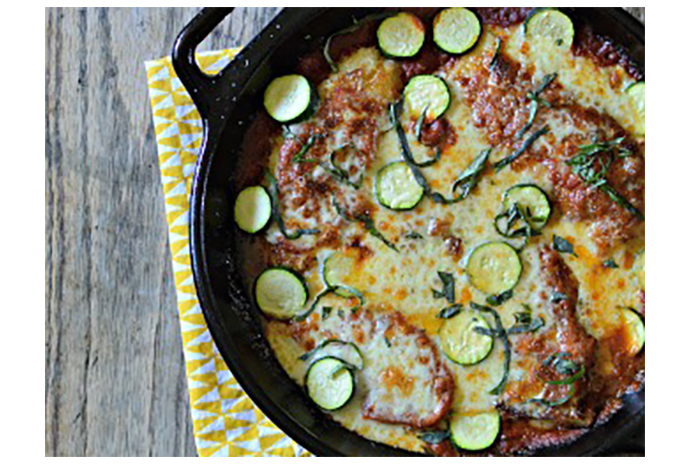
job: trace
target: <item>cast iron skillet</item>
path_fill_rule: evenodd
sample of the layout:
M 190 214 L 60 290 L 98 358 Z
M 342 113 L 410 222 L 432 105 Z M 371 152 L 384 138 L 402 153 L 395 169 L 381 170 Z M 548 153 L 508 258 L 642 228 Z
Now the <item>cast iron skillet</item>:
M 180 33 L 174 46 L 173 63 L 176 73 L 196 104 L 204 124 L 204 139 L 192 188 L 190 226 L 192 268 L 199 298 L 208 326 L 222 356 L 241 385 L 256 404 L 274 423 L 305 448 L 318 456 L 405 456 L 414 454 L 367 440 L 341 427 L 316 408 L 279 365 L 262 333 L 259 314 L 251 297 L 251 284 L 240 270 L 239 233 L 232 223 L 232 201 L 241 187 L 233 181 L 248 162 L 238 163 L 244 132 L 261 107 L 261 96 L 271 78 L 290 70 L 296 58 L 317 46 L 330 34 L 352 24 L 352 16 L 360 18 L 377 10 L 370 8 L 286 8 L 220 73 L 212 78 L 201 71 L 194 58 L 196 47 L 231 12 L 233 8 L 205 8 Z M 624 407 L 609 420 L 570 445 L 540 451 L 539 455 L 577 456 L 632 451 L 623 444 L 644 426 L 644 391 L 626 397 Z M 627 46 L 638 63 L 644 66 L 644 27 L 621 8 L 577 8 L 572 13 L 585 19 L 599 33 Z

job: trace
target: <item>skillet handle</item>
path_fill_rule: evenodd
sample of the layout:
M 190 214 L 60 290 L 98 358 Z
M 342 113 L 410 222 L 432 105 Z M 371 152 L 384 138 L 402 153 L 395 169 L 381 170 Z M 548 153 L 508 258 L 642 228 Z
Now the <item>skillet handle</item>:
M 233 11 L 234 7 L 226 8 L 203 8 L 180 33 L 175 42 L 172 54 L 172 65 L 177 75 L 191 97 L 203 119 L 208 119 L 212 110 L 212 105 L 218 86 L 217 78 L 204 73 L 199 67 L 195 57 L 196 49 L 201 42 L 221 23 L 223 19 Z

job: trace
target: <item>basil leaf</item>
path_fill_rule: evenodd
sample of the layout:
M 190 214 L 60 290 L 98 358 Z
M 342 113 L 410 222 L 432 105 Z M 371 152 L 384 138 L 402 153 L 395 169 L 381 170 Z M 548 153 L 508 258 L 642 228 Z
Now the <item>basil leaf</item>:
M 452 273 L 438 271 L 438 275 L 443 285 L 443 290 L 439 291 L 432 289 L 434 298 L 445 298 L 452 305 L 455 301 L 455 282 Z
M 613 259 L 609 259 L 605 261 L 604 261 L 602 265 L 606 268 L 615 269 L 619 268 L 619 266 Z
M 274 176 L 268 170 L 265 175 L 269 182 L 268 192 L 271 199 L 271 214 L 273 219 L 276 223 L 280 231 L 286 239 L 291 240 L 297 239 L 304 235 L 314 235 L 320 232 L 318 229 L 299 229 L 292 233 L 288 232 L 285 224 L 280 212 L 280 201 L 278 184 Z
M 486 300 L 489 305 L 494 306 L 499 306 L 501 305 L 513 297 L 513 290 L 508 290 L 500 294 L 489 296 Z
M 545 134 L 549 132 L 549 128 L 546 125 L 535 132 L 527 138 L 519 149 L 510 155 L 506 157 L 494 164 L 494 169 L 498 172 L 507 166 L 512 163 L 527 151 L 532 144 L 540 137 Z
M 445 319 L 449 319 L 455 316 L 463 310 L 463 308 L 461 304 L 455 304 L 441 310 L 441 311 L 437 316 L 438 318 Z
M 333 309 L 333 308 L 328 306 L 324 306 L 322 309 L 322 320 L 326 320 L 330 315 Z
M 349 216 L 336 200 L 335 196 L 331 196 L 331 200 L 332 204 L 339 215 L 347 221 L 357 221 L 361 223 L 366 231 L 374 237 L 380 240 L 388 247 L 397 252 L 399 252 L 398 248 L 384 236 L 376 227 L 372 218 L 365 214 L 359 215 L 353 218 Z
M 446 430 L 447 431 L 428 431 L 421 434 L 419 438 L 429 444 L 435 445 L 447 440 L 450 438 L 450 432 Z
M 554 249 L 558 252 L 567 254 L 571 254 L 577 257 L 577 254 L 575 253 L 573 245 L 568 241 L 560 236 L 554 235 L 553 238 L 553 245 Z
M 405 233 L 404 237 L 410 239 L 419 240 L 425 238 L 419 233 L 414 231 L 410 231 L 406 233 Z
M 499 395 L 503 390 L 507 383 L 510 369 L 512 348 L 500 316 L 493 308 L 481 305 L 471 302 L 470 307 L 475 310 L 488 313 L 493 316 L 495 324 L 494 337 L 500 339 L 504 346 L 504 370 L 503 375 L 498 385 L 488 392 L 493 395 Z
M 551 297 L 551 302 L 554 303 L 559 303 L 563 301 L 567 301 L 569 299 L 567 295 L 563 293 L 559 292 L 554 292 Z

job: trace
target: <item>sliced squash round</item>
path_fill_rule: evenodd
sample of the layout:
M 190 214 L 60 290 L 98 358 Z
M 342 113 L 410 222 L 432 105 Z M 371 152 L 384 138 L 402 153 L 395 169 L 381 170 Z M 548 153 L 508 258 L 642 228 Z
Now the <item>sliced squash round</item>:
M 252 186 L 242 190 L 235 201 L 234 212 L 234 218 L 239 228 L 248 233 L 256 233 L 263 229 L 268 223 L 271 217 L 271 199 L 266 189 L 262 186 Z
M 280 77 L 273 80 L 267 88 L 264 94 L 264 105 L 269 115 L 277 121 L 283 123 L 295 121 L 303 117 L 313 109 L 312 100 L 316 100 L 310 82 L 303 76 L 294 74 Z
M 479 246 L 473 251 L 468 260 L 467 273 L 472 285 L 482 292 L 491 295 L 497 295 L 514 288 L 518 282 L 522 273 L 522 263 L 516 250 L 508 244 L 503 242 L 490 242 Z
M 641 136 L 645 136 L 645 84 L 643 80 L 630 86 L 626 91 L 632 100 L 633 106 L 636 112 L 635 119 L 635 133 Z
M 326 285 L 335 289 L 335 293 L 342 297 L 351 297 L 355 295 L 346 289 L 338 286 L 350 286 L 349 278 L 354 273 L 356 262 L 355 258 L 340 252 L 334 252 L 326 258 L 323 264 L 323 275 Z
M 409 13 L 400 13 L 384 20 L 380 25 L 377 31 L 377 37 L 379 46 L 384 53 L 389 56 L 402 58 L 415 56 L 421 49 L 424 43 L 425 37 L 425 30 L 424 25 L 421 20 L 414 15 Z
M 258 307 L 267 315 L 279 319 L 285 320 L 295 317 L 304 307 L 308 299 L 308 291 L 302 278 L 292 271 L 284 268 L 269 268 L 261 273 L 255 284 L 255 297 Z
M 457 413 L 452 415 L 450 422 L 450 427 L 451 439 L 455 446 L 461 449 L 471 451 L 476 451 L 485 449 L 491 446 L 495 441 L 500 431 L 501 420 L 500 415 L 496 410 L 486 412 L 461 414 Z
M 461 54 L 466 52 L 472 48 L 478 40 L 481 34 L 481 24 L 478 18 L 473 12 L 468 9 L 460 7 L 446 9 L 437 14 L 433 22 L 433 38 L 438 47 L 450 54 Z
M 641 315 L 634 310 L 629 308 L 622 309 L 622 318 L 628 342 L 629 342 L 628 348 L 630 353 L 634 355 L 638 354 L 643 349 L 645 342 L 645 326 Z
M 394 162 L 382 168 L 377 174 L 375 187 L 377 200 L 384 206 L 393 210 L 409 210 L 415 207 L 421 200 L 424 194 L 424 188 L 418 184 L 411 169 L 405 162 Z
M 544 40 L 557 46 L 562 48 L 569 49 L 572 45 L 574 37 L 574 27 L 572 22 L 568 16 L 559 10 L 552 8 L 536 8 L 528 18 L 525 24 L 525 33 L 528 40 Z
M 348 364 L 338 358 L 332 357 L 325 357 L 318 360 L 311 365 L 307 372 L 305 380 L 305 387 L 307 394 L 317 406 L 324 410 L 333 411 L 341 408 L 347 404 L 353 396 L 355 389 L 355 382 L 352 370 Z
M 448 87 L 444 81 L 439 77 L 431 75 L 419 75 L 411 79 L 405 88 L 404 93 L 405 103 L 412 118 L 417 119 L 424 115 L 426 119 L 435 120 L 442 116 L 450 106 L 451 97 Z
M 525 211 L 529 210 L 529 214 L 527 219 L 533 229 L 538 230 L 542 229 L 548 221 L 551 214 L 551 206 L 548 197 L 541 188 L 533 184 L 521 184 L 512 187 L 505 192 L 503 196 L 503 205 L 504 211 L 508 211 L 511 206 L 516 203 Z
M 462 311 L 450 319 L 445 320 L 439 334 L 442 351 L 450 360 L 461 365 L 474 365 L 484 360 L 491 353 L 493 346 L 493 337 L 477 332 L 476 328 L 491 329 L 488 323 L 482 316 L 470 311 Z

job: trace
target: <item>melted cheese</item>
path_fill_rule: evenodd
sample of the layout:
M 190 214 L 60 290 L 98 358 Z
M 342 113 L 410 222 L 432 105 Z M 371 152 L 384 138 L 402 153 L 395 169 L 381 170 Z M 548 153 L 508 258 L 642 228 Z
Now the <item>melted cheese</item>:
M 381 312 L 398 311 L 437 342 L 441 320 L 436 316 L 447 302 L 433 298 L 432 289 L 442 288 L 436 271 L 454 273 L 457 299 L 464 304 L 473 301 L 484 303 L 486 296 L 471 286 L 465 273 L 466 259 L 473 249 L 484 242 L 503 239 L 494 231 L 493 219 L 501 210 L 501 194 L 517 183 L 535 183 L 552 196 L 552 187 L 543 167 L 536 165 L 519 173 L 508 169 L 495 176 L 483 176 L 467 200 L 454 205 L 438 205 L 425 197 L 412 212 L 396 212 L 380 208 L 372 216 L 380 232 L 400 248 L 398 254 L 370 235 L 363 235 L 362 244 L 374 252 L 359 262 L 342 283 L 363 291 L 368 307 Z M 498 309 L 505 326 L 512 326 L 514 313 L 522 311 L 524 303 L 547 322 L 543 331 L 553 331 L 554 327 L 539 272 L 538 247 L 558 235 L 575 243 L 577 256 L 567 255 L 565 259 L 580 283 L 579 319 L 594 337 L 600 338 L 620 327 L 619 306 L 637 306 L 638 283 L 631 274 L 632 256 L 644 247 L 644 230 L 638 238 L 615 250 L 612 257 L 621 267 L 617 269 L 604 269 L 585 225 L 564 220 L 556 211 L 540 236 L 532 239 L 521 255 L 524 270 L 513 297 Z M 545 44 L 526 44 L 520 30 L 515 28 L 508 31 L 505 53 L 532 69 L 535 87 L 546 74 L 556 71 L 566 94 L 585 107 L 592 107 L 615 118 L 625 129 L 632 131 L 637 123 L 631 100 L 623 91 L 633 80 L 619 67 L 600 68 L 590 60 Z M 452 103 L 445 116 L 456 130 L 457 142 L 443 152 L 440 162 L 423 171 L 433 189 L 450 196 L 450 187 L 455 179 L 482 150 L 490 146 L 484 134 L 474 124 L 471 110 L 460 87 L 452 76 L 471 75 L 484 56 L 493 52 L 497 35 L 488 26 L 475 50 L 438 72 L 450 86 Z M 502 378 L 504 353 L 501 344 L 496 344 L 489 358 L 474 366 L 460 366 L 445 360 L 456 381 L 454 411 L 487 411 L 494 405 L 497 397 L 487 393 Z M 347 427 L 370 439 L 417 451 L 423 446 L 414 432 L 402 427 L 365 420 L 362 416 L 363 395 L 359 394 L 343 409 L 333 413 L 333 417 Z M 340 74 L 363 69 L 366 92 L 377 93 L 390 102 L 396 97 L 391 91 L 399 79 L 399 63 L 381 56 L 375 48 L 360 50 L 340 64 Z M 385 115 L 379 118 L 380 136 L 375 160 L 368 169 L 362 189 L 347 195 L 361 195 L 375 204 L 373 180 L 380 167 L 401 159 L 399 142 Z M 280 323 L 269 323 L 268 337 L 282 365 L 292 378 L 301 384 L 308 364 L 297 359 L 303 352 Z M 298 218 L 305 228 L 327 223 L 340 224 L 345 238 L 362 233 L 360 224 L 343 222 L 325 198 L 319 217 L 308 220 L 300 217 L 300 210 L 283 212 L 288 220 Z M 361 374 L 372 385 L 378 362 L 387 364 L 391 353 L 379 339 L 361 346 L 367 365 Z M 566 117 L 549 120 L 554 136 L 559 140 L 576 130 L 574 123 Z M 530 368 L 531 360 L 515 357 L 510 372 L 510 381 L 521 379 Z M 306 271 L 305 277 L 312 297 L 323 289 L 318 267 Z M 431 156 L 430 150 L 409 137 L 416 158 L 421 161 Z M 451 253 L 447 243 L 449 234 L 461 239 L 464 252 L 460 255 Z M 329 143 L 335 147 L 346 142 L 342 131 L 336 127 Z M 333 91 L 334 76 L 322 84 L 319 90 L 323 98 Z M 314 237 L 305 237 L 293 242 L 306 249 L 314 244 Z M 321 303 L 336 308 L 343 305 L 338 297 L 330 296 Z M 273 243 L 279 235 L 273 225 L 266 238 Z M 320 264 L 332 250 L 319 250 L 318 255 Z M 273 167 L 281 142 L 279 138 L 274 145 Z M 492 161 L 504 157 L 507 152 L 492 153 Z M 421 234 L 423 239 L 406 238 L 411 231 Z M 333 332 L 348 337 L 344 328 L 334 328 Z M 434 235 L 441 225 L 446 228 L 446 234 Z M 410 121 L 404 113 L 403 122 Z

